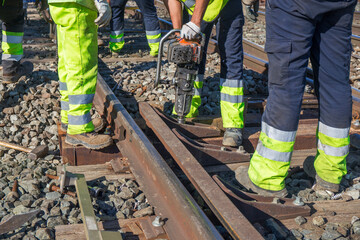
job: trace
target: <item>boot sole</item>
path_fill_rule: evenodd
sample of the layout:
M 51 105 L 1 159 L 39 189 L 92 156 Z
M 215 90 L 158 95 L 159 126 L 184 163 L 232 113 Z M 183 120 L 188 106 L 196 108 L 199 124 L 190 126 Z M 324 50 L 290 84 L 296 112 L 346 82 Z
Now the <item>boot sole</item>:
M 66 143 L 73 146 L 83 146 L 88 149 L 97 150 L 102 149 L 109 146 L 113 143 L 113 141 L 112 139 L 108 142 L 96 145 L 94 145 L 88 144 L 78 140 L 66 137 L 65 139 L 65 143 Z

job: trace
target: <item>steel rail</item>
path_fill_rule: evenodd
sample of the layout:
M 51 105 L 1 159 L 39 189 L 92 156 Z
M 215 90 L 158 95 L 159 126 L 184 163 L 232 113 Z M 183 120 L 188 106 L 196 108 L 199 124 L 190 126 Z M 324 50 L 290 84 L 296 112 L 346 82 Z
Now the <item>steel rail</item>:
M 206 240 L 223 238 L 173 172 L 129 114 L 99 74 L 98 79 L 96 92 L 94 100 L 94 105 L 99 113 L 106 117 L 114 132 L 117 145 L 123 156 L 127 157 L 133 174 L 152 205 L 155 209 L 155 213 L 160 216 L 165 220 L 164 228 L 171 239 L 179 240 L 190 239 L 201 239 Z
M 140 112 L 147 124 L 154 132 L 167 150 L 175 160 L 213 212 L 234 239 L 246 239 L 250 240 L 257 239 L 264 239 L 261 235 L 243 214 L 226 195 L 190 152 L 148 103 L 140 102 L 139 105 Z

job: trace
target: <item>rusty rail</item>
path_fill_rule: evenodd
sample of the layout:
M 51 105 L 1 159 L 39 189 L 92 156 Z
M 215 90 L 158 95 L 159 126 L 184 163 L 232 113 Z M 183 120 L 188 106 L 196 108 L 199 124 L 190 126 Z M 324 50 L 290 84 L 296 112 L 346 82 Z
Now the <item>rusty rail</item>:
M 192 239 L 202 239 L 206 240 L 213 239 L 222 239 L 222 237 L 198 205 L 166 163 L 114 94 L 99 74 L 98 79 L 96 92 L 94 100 L 94 104 L 99 113 L 105 116 L 115 134 L 116 144 L 120 150 L 123 156 L 127 156 L 131 171 L 138 181 L 150 202 L 155 208 L 155 213 L 161 216 L 166 222 L 164 227 L 170 238 L 175 240 Z
M 154 132 L 168 151 L 172 156 L 208 205 L 234 239 L 264 239 L 260 234 L 248 220 L 230 200 L 216 183 L 185 146 L 181 142 L 161 118 L 148 103 L 140 102 L 139 105 L 140 112 L 147 124 Z

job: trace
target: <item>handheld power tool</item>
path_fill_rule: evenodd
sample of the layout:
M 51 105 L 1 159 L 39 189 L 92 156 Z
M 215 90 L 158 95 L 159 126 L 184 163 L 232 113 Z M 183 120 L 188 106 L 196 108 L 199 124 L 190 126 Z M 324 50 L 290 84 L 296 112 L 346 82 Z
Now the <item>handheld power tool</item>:
M 176 93 L 175 94 L 175 104 L 174 109 L 178 116 L 178 123 L 185 123 L 185 117 L 190 111 L 192 98 L 194 94 L 194 82 L 197 76 L 198 68 L 202 58 L 202 54 L 204 47 L 205 37 L 201 34 L 199 40 L 191 41 L 177 37 L 174 39 L 169 40 L 167 55 L 168 61 L 176 64 L 176 70 L 172 82 L 175 86 Z M 170 36 L 177 32 L 180 32 L 180 30 L 175 29 L 170 31 L 160 41 L 155 84 L 155 88 L 160 82 L 160 78 L 162 57 L 164 42 L 170 38 Z

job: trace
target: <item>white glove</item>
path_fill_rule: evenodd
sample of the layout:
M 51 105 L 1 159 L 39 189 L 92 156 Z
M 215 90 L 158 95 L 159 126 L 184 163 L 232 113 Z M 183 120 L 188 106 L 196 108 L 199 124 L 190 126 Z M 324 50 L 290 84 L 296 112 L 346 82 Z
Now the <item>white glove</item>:
M 201 34 L 200 29 L 201 28 L 194 23 L 190 21 L 182 26 L 181 32 L 180 34 L 181 38 L 186 38 L 184 39 L 192 40 L 199 36 Z
M 98 11 L 99 15 L 95 22 L 99 27 L 103 27 L 109 24 L 112 15 L 111 14 L 111 8 L 106 0 L 94 0 L 95 5 Z

